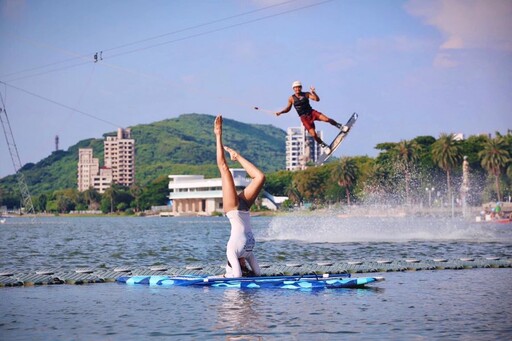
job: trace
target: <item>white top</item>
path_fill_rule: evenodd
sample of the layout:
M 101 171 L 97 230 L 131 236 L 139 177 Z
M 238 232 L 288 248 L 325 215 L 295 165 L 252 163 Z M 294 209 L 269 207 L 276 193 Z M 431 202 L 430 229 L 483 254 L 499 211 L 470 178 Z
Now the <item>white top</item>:
M 249 263 L 253 272 L 258 275 L 260 274 L 260 269 L 253 253 L 253 249 L 255 245 L 255 241 L 250 220 L 250 211 L 233 210 L 226 213 L 226 215 L 229 219 L 231 224 L 231 234 L 227 246 L 226 254 L 231 267 L 226 266 L 226 277 L 242 277 L 242 272 L 238 258 L 245 258 Z

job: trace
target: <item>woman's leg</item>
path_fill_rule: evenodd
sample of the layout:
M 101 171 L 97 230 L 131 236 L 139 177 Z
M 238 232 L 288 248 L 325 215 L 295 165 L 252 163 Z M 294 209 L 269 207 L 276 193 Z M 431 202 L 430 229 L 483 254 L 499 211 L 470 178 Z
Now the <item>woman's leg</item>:
M 229 153 L 232 160 L 237 160 L 247 173 L 252 180 L 250 184 L 246 187 L 240 195 L 242 199 L 246 201 L 249 209 L 255 201 L 264 184 L 266 178 L 265 177 L 264 173 L 249 161 L 240 155 L 232 149 L 228 147 L 223 147 Z
M 228 212 L 232 210 L 237 209 L 239 203 L 237 194 L 232 175 L 227 164 L 224 153 L 224 148 L 222 140 L 222 116 L 220 115 L 216 117 L 214 125 L 214 130 L 216 137 L 216 155 L 217 163 L 221 176 L 222 184 L 223 202 L 223 206 L 224 212 Z

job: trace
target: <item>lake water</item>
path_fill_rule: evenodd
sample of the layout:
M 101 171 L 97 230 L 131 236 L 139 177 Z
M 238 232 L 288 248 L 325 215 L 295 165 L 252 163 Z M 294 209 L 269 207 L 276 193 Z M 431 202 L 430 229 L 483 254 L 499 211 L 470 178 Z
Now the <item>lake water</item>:
M 489 269 L 449 270 L 377 273 L 387 279 L 366 289 L 348 289 L 301 292 L 282 290 L 252 290 L 197 288 L 158 288 L 107 283 L 101 284 L 0 288 L 0 340 L 115 340 L 166 339 L 187 340 L 297 340 L 386 339 L 400 340 L 447 339 L 490 340 L 512 337 L 512 268 Z M 162 264 L 177 266 L 193 264 L 223 264 L 229 231 L 228 221 L 225 217 L 208 218 L 39 218 L 34 225 L 24 219 L 11 219 L 0 227 L 0 269 L 26 272 L 46 268 L 74 269 L 79 267 L 112 268 L 122 266 L 141 267 Z M 256 252 L 260 263 L 275 263 L 391 259 L 418 259 L 474 257 L 491 257 L 512 258 L 512 227 L 507 225 L 480 224 L 456 219 L 428 218 L 341 218 L 332 214 L 308 216 L 262 217 L 253 219 L 257 245 Z

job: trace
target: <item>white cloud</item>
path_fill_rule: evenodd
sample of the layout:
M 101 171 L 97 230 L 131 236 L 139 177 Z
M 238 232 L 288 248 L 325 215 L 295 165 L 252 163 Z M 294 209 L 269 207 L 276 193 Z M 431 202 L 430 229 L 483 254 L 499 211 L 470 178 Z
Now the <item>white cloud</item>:
M 404 6 L 410 14 L 423 18 L 424 22 L 437 28 L 443 35 L 444 41 L 440 46 L 440 50 L 463 49 L 488 49 L 512 51 L 512 0 L 433 0 L 429 1 L 417 0 L 411 0 Z

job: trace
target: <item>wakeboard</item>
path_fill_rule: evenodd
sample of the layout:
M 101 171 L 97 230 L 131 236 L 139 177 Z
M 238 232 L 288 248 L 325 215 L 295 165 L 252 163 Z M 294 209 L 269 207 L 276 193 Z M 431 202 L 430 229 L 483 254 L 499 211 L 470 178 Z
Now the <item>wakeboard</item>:
M 173 276 L 156 275 L 142 276 L 122 276 L 116 279 L 117 282 L 129 285 L 143 285 L 167 287 L 185 286 L 194 287 L 234 288 L 245 289 L 257 289 L 261 288 L 274 289 L 294 289 L 305 290 L 324 289 L 347 288 L 360 288 L 372 283 L 385 280 L 381 277 L 359 277 L 353 278 L 348 274 L 325 274 L 322 275 L 282 276 L 264 276 L 256 277 L 226 278 L 215 276 L 197 276 L 193 275 Z
M 342 131 L 337 135 L 329 146 L 329 149 L 327 153 L 324 153 L 320 155 L 317 161 L 317 165 L 320 165 L 326 162 L 341 144 L 345 138 L 349 133 L 356 122 L 358 118 L 358 114 L 354 112 L 345 125 L 349 129 L 346 131 Z

